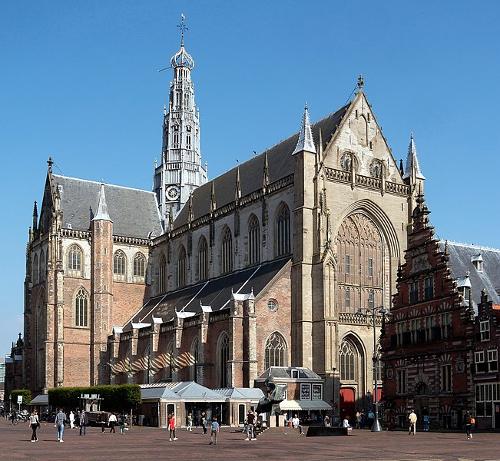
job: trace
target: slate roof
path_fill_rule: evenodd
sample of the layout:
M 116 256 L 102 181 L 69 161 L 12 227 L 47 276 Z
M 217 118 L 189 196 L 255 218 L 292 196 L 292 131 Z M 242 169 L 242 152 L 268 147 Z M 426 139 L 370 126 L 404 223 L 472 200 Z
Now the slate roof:
M 167 400 L 171 401 L 180 400 L 180 397 L 173 391 L 165 386 L 163 383 L 162 386 L 141 386 L 140 392 L 141 394 L 141 400 Z
M 299 370 L 299 379 L 305 379 L 323 380 L 320 376 L 311 370 L 307 368 L 301 367 L 274 367 L 274 366 L 267 369 L 258 379 L 260 380 L 264 380 L 268 378 L 273 379 L 292 379 L 292 370 Z
M 178 312 L 191 312 L 198 313 L 202 311 L 201 305 L 210 306 L 212 311 L 217 311 L 228 307 L 232 296 L 232 292 L 244 294 L 253 290 L 254 296 L 258 295 L 287 263 L 291 259 L 287 257 L 240 270 L 220 277 L 214 278 L 174 291 L 150 299 L 134 316 L 124 328 L 124 332 L 130 330 L 132 323 L 152 323 L 152 317 L 160 318 L 165 322 L 173 320 Z
M 224 396 L 228 399 L 237 400 L 259 400 L 265 396 L 262 390 L 258 388 L 219 388 L 213 390 L 218 393 Z
M 202 402 L 225 402 L 226 398 L 222 395 L 216 392 L 193 381 L 185 381 L 181 382 L 165 383 L 165 387 L 175 393 L 182 401 Z
M 500 249 L 496 249 L 467 244 L 452 242 L 448 241 L 448 245 L 449 261 L 452 274 L 455 280 L 462 280 L 468 273 L 470 278 L 472 299 L 473 303 L 477 306 L 480 302 L 482 289 L 486 289 L 489 299 L 494 303 L 500 303 Z M 483 271 L 479 272 L 471 261 L 481 254 L 483 261 Z M 441 251 L 444 251 L 445 241 L 442 239 L 439 243 Z
M 243 197 L 262 188 L 265 155 L 267 151 L 269 171 L 269 182 L 272 183 L 294 173 L 295 161 L 292 155 L 298 140 L 299 132 L 264 152 L 239 165 L 240 173 L 241 195 Z M 193 193 L 193 220 L 210 213 L 212 181 L 214 185 L 217 209 L 234 201 L 237 166 L 227 172 L 197 188 Z M 322 134 L 323 148 L 325 148 L 335 132 L 351 103 L 350 103 L 311 126 L 315 143 L 318 147 L 320 129 Z M 174 228 L 180 227 L 188 222 L 188 206 L 184 205 L 174 222 Z
M 113 223 L 113 235 L 140 238 L 148 238 L 149 234 L 154 237 L 161 235 L 162 231 L 156 198 L 153 192 L 113 185 L 105 184 L 104 188 L 109 215 Z M 89 230 L 91 220 L 97 211 L 99 192 L 101 184 L 97 182 L 52 174 L 53 178 L 59 189 L 61 198 L 61 206 L 63 214 L 63 228 L 85 231 Z

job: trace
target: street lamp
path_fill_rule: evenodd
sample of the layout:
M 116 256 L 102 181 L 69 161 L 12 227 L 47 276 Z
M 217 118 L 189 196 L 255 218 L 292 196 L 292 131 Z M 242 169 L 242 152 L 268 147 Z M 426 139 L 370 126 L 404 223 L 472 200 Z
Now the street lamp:
M 374 391 L 373 402 L 375 411 L 374 420 L 371 430 L 373 432 L 381 432 L 382 430 L 381 425 L 379 421 L 378 404 L 378 380 L 379 358 L 377 351 L 376 319 L 376 314 L 378 313 L 382 315 L 382 331 L 384 326 L 385 316 L 387 314 L 387 310 L 382 306 L 378 307 L 374 307 L 365 309 L 371 312 L 372 316 L 373 336 L 373 360 L 374 382 Z

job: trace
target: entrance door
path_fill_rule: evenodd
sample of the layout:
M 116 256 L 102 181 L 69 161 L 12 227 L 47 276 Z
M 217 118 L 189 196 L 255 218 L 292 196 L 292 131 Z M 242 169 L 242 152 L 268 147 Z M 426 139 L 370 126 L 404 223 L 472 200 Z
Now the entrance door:
M 351 420 L 353 420 L 355 415 L 355 389 L 351 388 L 340 388 L 340 416 L 342 419 L 347 416 Z
M 495 429 L 500 430 L 500 402 L 496 402 L 492 405 L 494 405 L 494 417 Z

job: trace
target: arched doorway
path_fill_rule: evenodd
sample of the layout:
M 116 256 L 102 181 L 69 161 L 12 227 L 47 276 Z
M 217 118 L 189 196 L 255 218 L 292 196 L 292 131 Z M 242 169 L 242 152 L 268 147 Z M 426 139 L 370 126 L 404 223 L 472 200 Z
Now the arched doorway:
M 352 388 L 345 387 L 340 389 L 340 400 L 339 404 L 340 414 L 340 418 L 343 419 L 346 417 L 350 420 L 354 418 L 356 411 L 355 405 L 356 403 L 356 391 Z
M 342 418 L 346 416 L 353 418 L 357 409 L 359 409 L 366 392 L 365 385 L 365 363 L 364 350 L 358 338 L 352 334 L 349 334 L 342 339 L 339 350 L 338 357 L 338 366 L 340 374 L 340 388 L 339 405 L 340 415 Z

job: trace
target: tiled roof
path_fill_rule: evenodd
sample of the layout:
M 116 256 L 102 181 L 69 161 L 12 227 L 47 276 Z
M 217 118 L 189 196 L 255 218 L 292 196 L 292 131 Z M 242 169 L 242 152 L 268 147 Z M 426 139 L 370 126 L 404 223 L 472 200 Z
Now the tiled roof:
M 219 277 L 210 279 L 169 293 L 151 298 L 134 316 L 124 327 L 124 331 L 131 330 L 131 323 L 152 323 L 152 317 L 160 318 L 165 322 L 173 320 L 178 312 L 191 312 L 198 313 L 202 311 L 201 305 L 210 307 L 212 311 L 217 311 L 228 307 L 233 292 L 244 294 L 252 291 L 256 297 L 287 263 L 290 258 L 282 258 L 276 260 L 251 267 Z
M 262 390 L 258 388 L 219 388 L 213 390 L 218 393 L 219 393 L 227 398 L 237 400 L 258 400 L 264 397 L 264 394 Z
M 297 143 L 299 133 L 297 133 L 264 152 L 239 165 L 240 173 L 241 197 L 245 196 L 262 188 L 265 157 L 267 151 L 269 171 L 269 182 L 272 183 L 294 173 L 295 161 L 292 155 Z M 218 209 L 234 201 L 235 193 L 237 166 L 222 175 L 199 187 L 193 193 L 193 216 L 194 220 L 209 213 L 212 183 L 214 183 L 215 196 Z M 331 139 L 350 105 L 350 103 L 311 126 L 314 140 L 317 147 L 319 143 L 319 135 L 320 129 L 324 149 Z M 185 205 L 173 223 L 175 229 L 187 223 L 188 219 L 188 206 Z
M 472 299 L 473 303 L 477 306 L 481 300 L 481 290 L 485 289 L 489 299 L 494 303 L 500 303 L 500 249 L 496 249 L 467 244 L 452 242 L 448 241 L 447 245 L 449 256 L 449 260 L 452 276 L 457 280 L 463 279 L 468 273 L 470 279 Z M 472 261 L 480 256 L 482 257 L 483 267 L 482 271 L 477 270 Z M 441 251 L 444 251 L 445 241 L 441 240 L 439 243 Z
M 301 367 L 274 367 L 274 366 L 267 369 L 259 378 L 260 380 L 268 378 L 273 379 L 292 379 L 292 370 L 298 370 L 298 379 L 303 379 L 305 378 L 310 379 L 321 380 L 322 378 L 317 374 L 311 370 L 307 368 Z
M 148 238 L 150 232 L 153 237 L 162 234 L 159 214 L 155 196 L 153 192 L 113 185 L 105 184 L 104 188 L 109 216 L 113 223 L 113 231 L 114 235 L 138 238 Z M 97 182 L 57 175 L 53 174 L 53 177 L 61 195 L 61 206 L 63 213 L 63 228 L 85 231 L 89 230 L 91 220 L 97 212 L 99 192 L 101 184 Z

